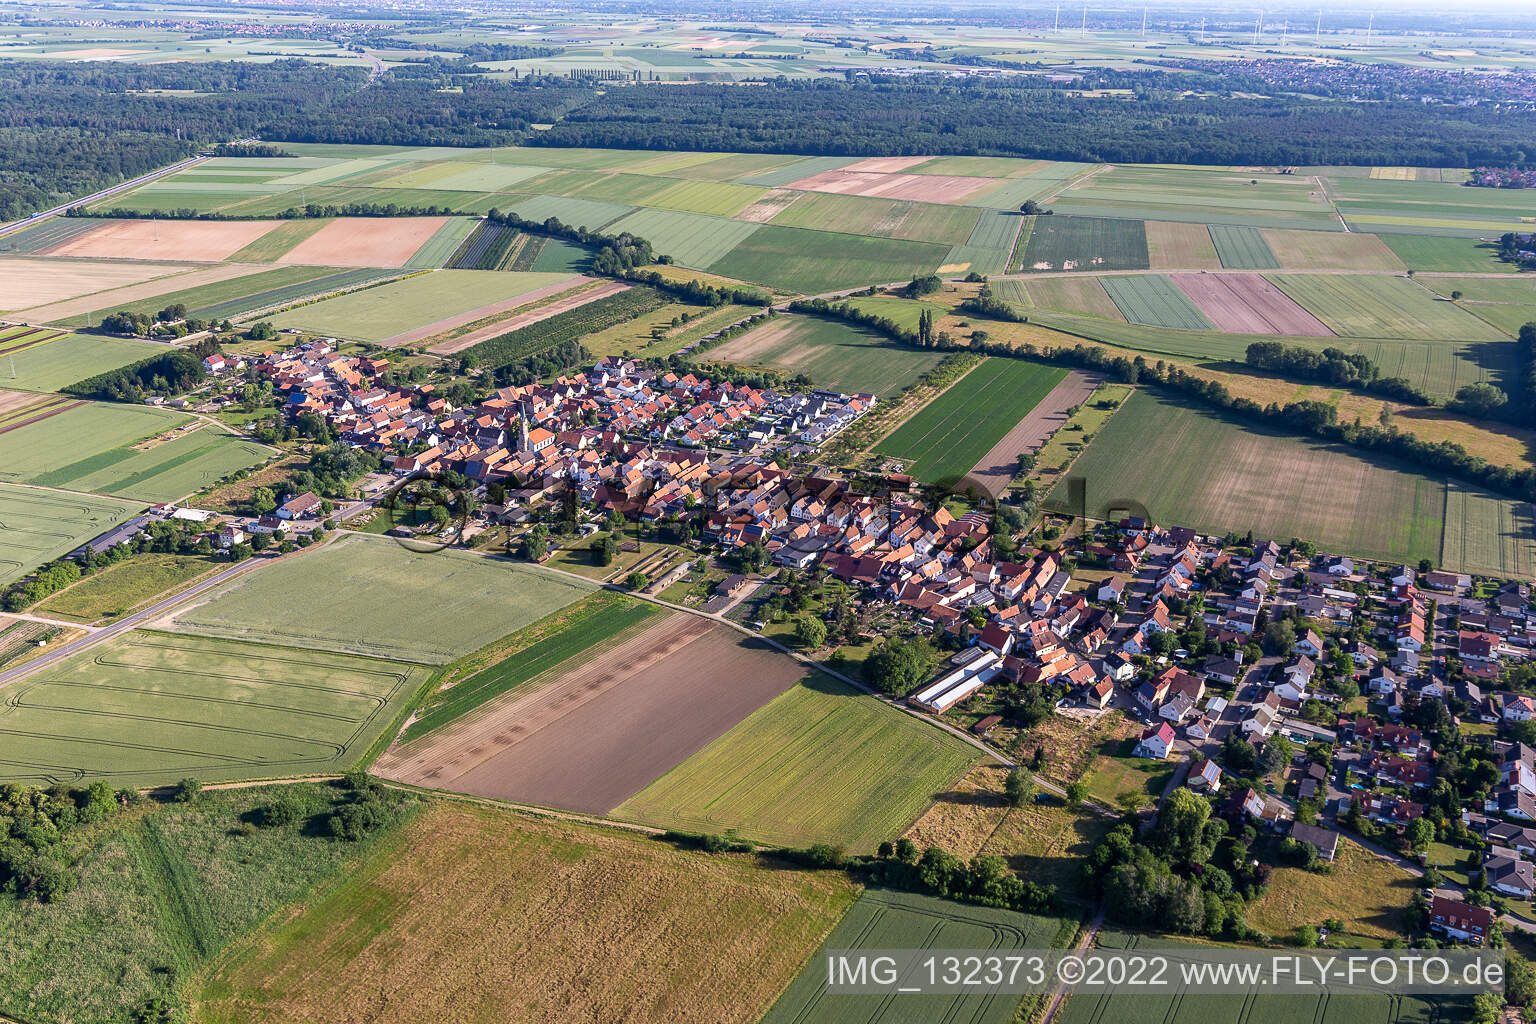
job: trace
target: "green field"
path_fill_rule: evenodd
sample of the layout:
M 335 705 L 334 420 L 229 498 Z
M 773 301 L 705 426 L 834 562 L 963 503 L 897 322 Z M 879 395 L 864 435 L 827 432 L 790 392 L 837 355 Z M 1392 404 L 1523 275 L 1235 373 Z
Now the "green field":
M 1126 319 L 1103 285 L 1104 278 L 1083 276 L 1079 277 L 1052 277 L 1029 281 L 1007 280 L 997 282 L 994 288 L 1005 298 L 1022 293 L 1026 300 L 1024 304 L 1048 311 L 1060 311 L 1108 319 L 1123 323 Z M 1017 292 L 1006 289 L 1010 285 L 1016 287 Z M 1009 301 L 1019 301 L 1016 296 Z
M 1397 255 L 1407 267 L 1419 272 L 1472 273 L 1516 273 L 1516 266 L 1497 260 L 1497 244 L 1479 239 L 1401 234 L 1382 234 L 1381 238 Z
M 1062 944 L 1063 920 L 959 903 L 911 893 L 867 888 L 825 941 L 822 950 L 963 949 L 979 952 L 1036 949 Z M 894 1024 L 917 1021 L 964 1021 L 968 1024 L 1012 1024 L 1022 998 L 1018 995 L 989 994 L 972 996 L 928 995 L 828 995 L 826 956 L 816 955 L 763 1018 L 763 1024 Z
M 650 241 L 656 253 L 670 255 L 678 264 L 699 269 L 706 269 L 758 229 L 761 225 L 689 213 L 658 209 L 642 209 L 613 224 L 609 233 L 628 232 Z
M 1095 270 L 1125 270 L 1148 269 L 1149 261 L 1145 225 L 1143 221 L 1059 215 L 1036 218 L 1022 260 L 1022 269 L 1026 271 Z
M 921 481 L 952 485 L 962 478 L 1047 394 L 1065 377 L 1067 371 L 1017 359 L 987 358 L 877 445 L 879 453 L 910 461 L 906 471 Z
M 970 242 L 979 221 L 978 210 L 967 207 L 813 192 L 806 192 L 773 218 L 772 223 L 783 226 L 958 245 L 975 244 L 997 248 L 1005 242 Z M 988 237 L 998 232 L 998 225 L 989 225 Z M 1016 230 L 1018 218 L 1013 217 L 1008 225 Z
M 512 654 L 439 692 L 419 713 L 399 738 L 405 743 L 443 726 L 491 700 L 524 685 L 537 676 L 599 646 L 642 623 L 660 610 L 656 605 L 614 597 L 610 592 L 601 592 L 579 605 L 556 614 L 557 620 L 546 629 L 543 621 L 523 631 L 542 635 L 524 646 L 512 639 Z
M 553 216 L 568 225 L 596 230 L 633 212 L 634 206 L 576 198 L 565 198 L 549 195 L 541 195 L 510 206 L 510 211 L 527 220 L 542 222 Z
M 981 758 L 975 749 L 819 672 L 773 700 L 613 811 L 613 817 L 703 832 L 734 832 L 759 841 L 805 846 L 818 842 L 842 843 L 853 853 L 870 853 L 883 840 L 895 838 L 930 805 L 934 793 L 942 792 Z
M 852 392 L 868 391 L 882 397 L 896 394 L 941 362 L 942 354 L 898 347 L 881 334 L 839 321 L 810 316 L 781 316 L 706 353 L 708 358 L 776 368 L 807 376 L 819 385 Z
M 255 311 L 285 306 L 308 298 L 353 289 L 369 283 L 397 276 L 401 271 L 361 268 L 318 276 L 303 275 L 294 283 L 243 294 L 191 310 L 194 315 L 207 319 L 239 317 Z
M 86 495 L 70 494 L 0 482 L 0 586 L 10 583 L 43 563 L 64 555 L 130 517 L 142 507 L 136 504 Z
M 592 586 L 531 567 L 452 550 L 429 553 L 411 551 L 390 539 L 350 536 L 254 572 L 215 592 L 211 599 L 177 613 L 174 626 L 181 631 L 434 664 L 451 662 L 531 623 L 591 592 Z
M 362 341 L 380 341 L 449 317 L 499 302 L 567 278 L 568 274 L 515 273 L 473 270 L 439 270 L 305 305 L 274 317 L 272 321 L 279 329 L 290 327 Z
M 133 444 L 192 421 L 178 412 L 150 406 L 91 402 L 77 405 L 48 418 L 0 433 L 0 480 L 45 483 L 55 478 L 61 484 L 75 479 L 94 468 L 105 468 L 125 457 L 122 452 Z
M 0 780 L 46 784 L 103 778 L 136 785 L 164 784 L 189 776 L 208 781 L 328 773 L 350 768 L 400 713 L 429 675 L 421 666 L 330 653 L 191 636 L 134 631 L 47 668 L 9 690 L 0 712 L 0 730 L 7 736 Z
M 1404 277 L 1288 274 L 1272 274 L 1269 279 L 1341 337 L 1484 340 L 1504 340 L 1507 335 L 1450 302 L 1438 300 L 1429 290 Z
M 230 255 L 229 262 L 273 263 L 298 244 L 315 234 L 331 222 L 332 218 L 317 218 L 291 219 L 270 230 L 241 249 Z
M 203 426 L 143 450 L 124 447 L 110 448 L 35 477 L 33 482 L 48 486 L 135 498 L 149 502 L 175 501 L 210 487 L 234 472 L 262 463 L 275 454 L 271 448 Z
M 1341 227 L 1329 206 L 1315 194 L 1315 182 L 1291 176 L 1259 173 L 1233 173 L 1223 169 L 1117 165 L 1083 179 L 1047 203 L 1057 214 L 1262 227 L 1288 227 L 1338 231 Z
M 446 265 L 462 243 L 481 224 L 477 218 L 457 217 L 449 219 L 406 263 L 405 267 L 411 269 L 440 268 Z
M 1217 533 L 1254 531 L 1256 536 L 1285 542 L 1294 537 L 1311 541 L 1326 549 L 1374 558 L 1413 562 L 1423 558 L 1439 561 L 1445 510 L 1443 482 L 1369 462 L 1343 450 L 1270 432 L 1264 428 L 1185 408 L 1140 390 L 1123 405 L 1075 464 L 1070 477 L 1084 480 L 1086 508 L 1074 509 L 1065 480 L 1048 498 L 1051 508 L 1103 519 L 1139 504 L 1155 521 Z
M 1356 1024 L 1368 1021 L 1374 1024 L 1444 1024 L 1471 1019 L 1469 1000 L 1438 999 L 1434 997 L 1323 989 L 1318 995 L 1270 994 L 1258 987 L 1218 995 L 1160 994 L 1125 989 L 1111 994 L 1086 994 L 1069 997 L 1056 1018 L 1062 1024 Z M 1171 957 L 1184 943 L 1112 930 L 1101 931 L 1095 943 L 1101 949 L 1169 950 L 1171 972 L 1178 969 Z
M 1502 233 L 1513 228 L 1520 217 L 1536 217 L 1536 197 L 1522 195 L 1523 190 L 1479 188 L 1439 182 L 1411 182 L 1364 178 L 1338 178 L 1329 181 L 1329 192 L 1336 206 L 1356 230 L 1417 235 L 1454 235 L 1473 239 Z
M 0 901 L 0 1014 L 27 1022 L 127 1022 L 151 999 L 164 999 L 173 1007 L 184 1003 L 186 983 L 223 948 L 285 906 L 305 898 L 318 882 L 344 872 L 355 858 L 374 850 L 374 839 L 358 844 L 336 842 L 307 831 L 308 816 L 328 811 L 347 794 L 330 786 L 300 785 L 205 792 L 197 803 L 153 804 L 120 812 L 100 825 L 75 829 L 65 844 L 78 887 L 48 903 L 8 895 Z M 242 829 L 281 793 L 298 799 L 307 810 L 306 819 L 278 828 Z M 378 838 L 392 836 L 396 830 L 386 827 Z
M 1223 268 L 1230 269 L 1279 269 L 1280 264 L 1261 231 L 1256 227 L 1236 225 L 1223 225 L 1211 224 L 1208 229 Z
M 709 268 L 712 272 L 745 281 L 772 286 L 785 291 L 815 294 L 873 283 L 904 282 L 938 268 L 946 258 L 949 247 L 927 243 L 852 235 L 769 224 L 756 231 Z
M 1102 285 L 1126 320 L 1131 323 L 1178 330 L 1213 330 L 1214 326 L 1204 314 L 1173 282 L 1163 275 L 1127 276 L 1115 276 L 1100 278 Z
M 1514 579 L 1536 578 L 1536 518 L 1531 505 L 1516 502 L 1451 481 L 1446 488 L 1445 528 L 1439 562 L 1446 570 L 1494 575 Z
M 146 342 L 102 338 L 70 334 L 42 344 L 0 357 L 0 388 L 42 392 L 53 392 L 87 378 L 163 353 L 166 347 Z

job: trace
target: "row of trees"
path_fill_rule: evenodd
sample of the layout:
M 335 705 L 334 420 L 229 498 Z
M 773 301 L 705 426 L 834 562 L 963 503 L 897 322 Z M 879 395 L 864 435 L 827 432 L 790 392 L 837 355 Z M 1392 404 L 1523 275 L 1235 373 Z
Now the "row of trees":
M 1245 362 L 1254 368 L 1336 386 L 1357 388 L 1400 401 L 1421 405 L 1432 405 L 1431 398 L 1401 377 L 1383 378 L 1375 363 L 1363 353 L 1345 351 L 1335 347 L 1329 347 L 1319 350 L 1302 346 L 1291 346 L 1277 341 L 1254 342 L 1246 348 Z

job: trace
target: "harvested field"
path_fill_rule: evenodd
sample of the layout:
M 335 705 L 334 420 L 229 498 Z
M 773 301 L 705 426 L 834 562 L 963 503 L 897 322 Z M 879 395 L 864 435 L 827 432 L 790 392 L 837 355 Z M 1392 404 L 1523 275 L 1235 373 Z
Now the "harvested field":
M 1150 267 L 1145 225 L 1141 221 L 1057 215 L 1033 218 L 1032 230 L 1022 258 L 1022 269 L 1026 271 L 1077 270 L 1136 270 Z
M 1106 277 L 1101 280 L 1104 288 L 1129 323 L 1161 328 L 1198 331 L 1212 328 L 1212 324 L 1195 304 L 1165 276 L 1160 275 Z
M 1074 509 L 1064 482 L 1047 499 L 1050 507 L 1104 519 L 1138 503 L 1156 521 L 1193 527 L 1203 532 L 1254 531 L 1260 537 L 1305 538 L 1327 549 L 1378 559 L 1415 562 L 1421 558 L 1439 559 L 1445 511 L 1444 482 L 1365 460 L 1347 451 L 1270 432 L 1248 423 L 1220 418 L 1139 391 L 1129 398 L 1074 465 L 1073 476 L 1084 480 L 1086 508 Z
M 429 352 L 440 355 L 449 355 L 464 351 L 478 344 L 518 329 L 542 322 L 559 314 L 625 291 L 631 286 L 619 281 L 605 281 L 591 288 L 579 283 L 570 294 L 539 306 L 525 313 L 516 315 L 428 348 Z M 573 278 L 568 280 L 586 282 L 591 279 Z
M 879 889 L 867 889 L 825 942 L 822 950 L 960 949 L 999 953 L 1059 945 L 1063 937 L 1063 920 L 959 903 L 922 895 Z M 983 995 L 853 995 L 828 993 L 826 955 L 814 956 L 763 1019 L 763 1024 L 912 1024 L 916 1022 L 964 1022 L 968 1024 L 1013 1024 L 1024 996 L 990 992 Z
M 179 274 L 159 277 L 136 284 L 90 293 L 26 309 L 23 314 L 33 322 L 88 326 L 99 321 L 103 314 L 137 307 L 140 303 L 162 308 L 154 303 L 163 296 L 237 279 L 271 270 L 269 266 L 250 264 L 227 263 L 216 266 L 196 268 Z
M 1018 422 L 1066 376 L 1066 370 L 1020 360 L 989 357 L 875 446 L 879 453 L 910 461 L 906 471 L 920 480 L 955 487 L 992 451 Z
M 773 189 L 749 206 L 735 214 L 734 220 L 751 223 L 765 223 L 770 221 L 787 207 L 802 197 L 803 193 L 788 189 Z
M 1039 451 L 1052 434 L 1068 421 L 1068 410 L 1084 403 L 1104 380 L 1098 375 L 1072 370 L 1029 410 L 1017 424 L 961 479 L 956 489 L 983 491 L 995 499 L 1001 495 L 1018 471 L 1018 458 L 1022 453 Z
M 947 175 L 859 172 L 844 168 L 822 172 L 785 184 L 788 188 L 845 195 L 913 200 L 922 202 L 958 204 L 973 194 L 996 184 L 994 179 Z
M 280 225 L 279 221 L 106 220 L 93 230 L 67 239 L 47 251 L 46 255 L 106 258 L 121 258 L 130 254 L 136 260 L 163 260 L 201 262 L 220 262 Z
M 1334 332 L 1262 276 L 1250 274 L 1234 275 L 1212 274 L 1176 274 L 1169 277 L 1199 308 L 1217 329 L 1230 333 L 1328 337 L 1334 337 Z
M 1150 268 L 1156 270 L 1168 269 L 1183 270 L 1218 269 L 1222 266 L 1209 230 L 1205 225 L 1195 223 L 1148 221 L 1146 227 Z
M 386 347 L 396 347 L 415 344 L 485 318 L 492 317 L 567 291 L 594 279 L 578 276 L 556 280 L 489 305 L 457 314 L 391 337 L 380 339 L 378 343 Z M 508 320 L 501 320 L 495 326 L 501 330 L 505 330 Z M 518 277 L 534 278 L 547 276 L 529 274 Z
M 62 783 L 106 777 L 139 785 L 165 784 L 191 775 L 203 780 L 273 777 L 297 773 L 321 773 L 349 768 L 398 714 L 428 674 L 422 667 L 371 659 L 213 639 L 134 631 L 49 667 L 6 691 L 0 710 L 0 730 L 8 738 L 0 780 L 45 777 Z
M 583 655 L 551 674 L 542 685 L 525 685 L 420 739 L 388 751 L 373 768 L 379 775 L 405 782 L 525 803 L 605 814 L 711 742 L 806 675 L 802 665 L 727 627 L 687 613 L 672 613 L 603 653 Z
M 92 293 L 127 287 L 158 278 L 168 277 L 190 269 L 186 264 L 92 261 L 39 258 L 0 258 L 0 311 L 27 309 L 63 301 Z
M 1282 268 L 1289 270 L 1306 271 L 1335 269 L 1361 271 L 1365 270 L 1398 271 L 1405 269 L 1400 259 L 1382 239 L 1372 234 L 1270 228 L 1262 232 Z
M 179 631 L 309 648 L 313 647 L 432 664 L 446 664 L 585 596 L 592 586 L 526 566 L 450 549 L 430 554 L 410 550 L 390 539 L 350 535 L 242 577 L 172 616 L 168 627 Z
M 1271 249 L 1262 231 L 1256 227 L 1240 225 L 1220 225 L 1214 224 L 1209 226 L 1209 233 L 1220 258 L 1220 265 L 1226 269 L 1280 269 L 1280 262 Z
M 932 802 L 933 794 L 947 789 L 982 757 L 974 747 L 819 672 L 763 706 L 713 743 L 613 811 L 615 817 L 704 832 L 736 832 L 759 841 L 805 846 L 818 842 L 844 843 L 851 853 L 870 853 L 882 841 L 899 836 Z
M 449 220 L 445 217 L 401 217 L 397 218 L 338 218 L 295 246 L 278 262 L 327 266 L 399 268 L 405 266 L 412 258 Z
M 845 172 L 894 173 L 905 171 L 920 164 L 929 162 L 934 158 L 926 156 L 906 156 L 904 157 L 877 157 L 860 160 L 843 168 Z
M 942 355 L 894 346 L 883 335 L 841 322 L 815 317 L 780 316 L 709 351 L 708 359 L 771 367 L 805 374 L 820 385 L 853 392 L 870 392 L 880 396 L 891 396 L 908 386 L 939 363 Z
M 294 327 L 353 340 L 402 345 L 522 304 L 535 298 L 526 297 L 547 287 L 572 281 L 568 276 L 506 273 L 493 271 L 442 270 L 412 275 L 401 280 L 307 304 L 274 317 L 272 321 L 279 329 Z
M 744 855 L 704 856 L 623 832 L 433 800 L 397 836 L 372 853 L 356 871 L 231 949 L 211 970 L 197 1001 L 199 1019 L 212 1024 L 371 1024 L 377 1022 L 587 1021 L 632 1024 L 755 1024 L 808 960 L 854 900 L 854 889 L 840 872 L 809 872 L 762 865 Z
M 10 583 L 44 563 L 67 553 L 79 545 L 100 535 L 128 518 L 143 506 L 130 502 L 35 488 L 0 482 L 0 586 Z

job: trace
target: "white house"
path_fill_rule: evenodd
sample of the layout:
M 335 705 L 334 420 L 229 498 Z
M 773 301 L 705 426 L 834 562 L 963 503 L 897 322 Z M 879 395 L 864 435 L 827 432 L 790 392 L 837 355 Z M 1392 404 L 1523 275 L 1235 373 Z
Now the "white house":
M 1166 721 L 1156 726 L 1149 728 L 1142 733 L 1132 753 L 1136 756 L 1159 760 L 1166 760 L 1172 751 L 1175 735 L 1174 730 Z

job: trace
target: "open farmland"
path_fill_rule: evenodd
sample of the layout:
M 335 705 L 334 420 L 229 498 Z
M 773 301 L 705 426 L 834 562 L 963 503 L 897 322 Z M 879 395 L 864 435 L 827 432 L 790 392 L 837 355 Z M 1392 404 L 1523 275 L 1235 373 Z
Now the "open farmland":
M 1377 236 L 1369 234 L 1304 230 L 1268 229 L 1262 234 L 1283 269 L 1301 271 L 1332 270 L 1369 271 L 1400 271 L 1405 269 L 1395 253 Z
M 420 249 L 427 245 L 449 220 L 443 217 L 397 217 L 393 218 L 339 218 L 332 221 L 288 251 L 278 262 L 333 267 L 362 267 L 401 268 L 406 266 Z
M 72 260 L 18 257 L 0 259 L 0 312 L 25 309 L 184 273 L 189 268 L 186 264 L 164 263 Z
M 393 282 L 308 304 L 273 317 L 272 323 L 280 329 L 291 327 L 353 340 L 383 342 L 431 325 L 443 330 L 515 307 L 528 294 L 568 279 L 556 274 L 526 274 L 471 270 L 441 270 L 415 275 Z
M 1062 944 L 1063 920 L 970 905 L 909 893 L 877 889 L 865 890 L 823 945 L 824 950 L 963 949 L 980 952 L 1036 949 Z M 813 957 L 764 1018 L 762 1024 L 894 1024 L 911 1021 L 964 1021 L 968 1024 L 1013 1024 L 1022 997 L 1016 994 L 956 995 L 828 995 L 825 956 Z
M 857 169 L 857 165 L 849 165 L 838 169 L 828 170 L 794 181 L 783 183 L 787 188 L 843 195 L 921 201 L 925 202 L 962 204 L 970 197 L 994 185 L 990 178 L 953 175 L 924 175 Z
M 1140 221 L 1057 215 L 1035 219 L 1022 260 L 1023 271 L 1080 270 L 1136 270 L 1150 267 L 1145 224 Z
M 19 342 L 0 346 L 0 387 L 39 392 L 53 392 L 84 379 L 165 352 L 164 347 L 150 343 L 65 334 L 53 338 L 42 344 L 19 347 Z
M 966 475 L 1067 375 L 1065 370 L 1024 361 L 993 357 L 984 361 L 875 446 L 877 452 L 908 461 L 908 473 L 925 482 L 952 484 Z
M 1485 242 L 1479 239 L 1400 234 L 1385 234 L 1380 238 L 1397 256 L 1404 266 L 1417 272 L 1470 273 L 1515 273 L 1515 265 L 1497 260 L 1498 247 L 1496 242 Z
M 1216 533 L 1253 531 L 1259 537 L 1305 538 L 1327 549 L 1391 561 L 1439 560 L 1445 511 L 1444 482 L 1369 462 L 1344 450 L 1296 439 L 1179 406 L 1140 390 L 1124 404 L 1076 463 L 1071 477 L 1084 480 L 1086 509 L 1073 509 L 1066 481 L 1049 495 L 1050 508 L 1112 519 L 1116 510 L 1141 505 L 1154 520 Z
M 1064 215 L 1283 228 L 1291 227 L 1340 232 L 1341 225 L 1313 181 L 1285 175 L 1238 173 L 1215 169 L 1116 165 L 1080 178 L 1047 202 L 1058 217 Z
M 99 321 L 105 313 L 125 311 L 151 316 L 171 305 L 184 305 L 190 315 L 206 319 L 215 316 L 238 315 L 247 308 L 261 308 L 245 305 L 250 297 L 265 294 L 293 294 L 297 297 L 324 291 L 326 286 L 322 282 L 336 275 L 330 268 L 301 266 L 266 268 L 246 266 L 244 273 L 210 280 L 199 272 L 170 283 L 184 283 L 189 286 L 151 294 L 133 295 L 125 293 L 87 297 L 96 304 L 90 309 L 80 309 L 85 303 L 84 299 L 72 305 L 81 311 L 74 315 L 53 320 L 75 326 L 88 326 Z
M 1057 310 L 1125 322 L 1125 318 L 1109 295 L 1098 277 L 1051 277 L 1028 281 L 1008 280 L 997 282 L 994 286 L 1000 297 L 1008 298 L 1013 286 L 1025 291 L 1033 306 L 1048 310 Z
M 139 505 L 110 499 L 41 489 L 0 482 L 0 586 L 7 584 L 48 561 L 68 553 L 80 544 L 92 539 L 126 519 L 140 509 Z
M 1261 230 L 1252 226 L 1211 224 L 1208 230 L 1218 254 L 1221 266 L 1226 269 L 1249 270 L 1280 269 L 1281 264 Z
M 1024 415 L 1022 419 L 983 456 L 963 479 L 958 490 L 976 489 L 985 492 L 995 499 L 1003 493 L 1012 479 L 1018 474 L 1018 460 L 1023 453 L 1037 453 L 1055 432 L 1065 425 L 1069 418 L 1068 410 L 1077 408 L 1087 401 L 1103 380 L 1100 375 L 1071 370 Z
M 701 269 L 707 268 L 756 231 L 759 224 L 668 210 L 644 209 L 623 218 L 609 228 L 610 233 L 628 232 L 650 241 L 656 252 L 668 255 L 680 264 Z
M 946 260 L 949 247 L 928 243 L 842 234 L 769 224 L 762 227 L 709 267 L 714 273 L 787 291 L 813 294 L 874 283 L 904 282 L 934 270 Z
M 213 591 L 212 596 L 173 615 L 173 627 L 179 631 L 303 647 L 311 647 L 432 664 L 445 664 L 590 593 L 589 585 L 534 568 L 452 550 L 428 554 L 410 550 L 390 540 L 353 535 L 289 558 Z
M 893 395 L 910 385 L 940 362 L 943 354 L 897 347 L 881 334 L 839 321 L 810 316 L 779 316 L 707 352 L 706 358 L 785 370 L 795 374 L 803 373 L 818 384 L 847 392 L 867 391 L 883 397 Z
M 33 477 L 33 482 L 43 485 L 134 498 L 148 502 L 176 501 L 214 485 L 232 473 L 259 464 L 275 454 L 274 450 L 258 443 L 231 436 L 206 425 L 194 424 L 189 429 L 148 445 L 111 448 Z
M 40 223 L 0 236 L 0 254 L 38 255 L 46 253 L 69 239 L 92 230 L 99 225 L 93 219 L 56 217 L 44 219 Z
M 209 974 L 198 999 L 199 1017 L 211 1024 L 293 1024 L 354 1018 L 359 1007 L 383 999 L 400 1020 L 464 1022 L 474 1019 L 623 1021 L 632 1024 L 755 1024 L 855 900 L 854 891 L 840 873 L 789 870 L 741 855 L 704 856 L 617 831 L 435 801 L 350 876 L 229 951 Z
M 11 422 L 0 436 L 0 480 L 47 483 L 46 478 L 57 477 L 60 484 L 73 480 L 88 467 L 84 464 L 97 458 L 104 467 L 122 457 L 120 451 L 189 422 L 188 418 L 173 411 L 147 406 L 116 403 L 76 402 L 48 418 L 31 423 Z
M 550 308 L 535 309 L 530 315 L 539 317 L 535 321 L 507 329 L 492 337 L 464 347 L 461 340 L 434 350 L 441 352 L 456 352 L 462 348 L 473 364 L 495 369 L 538 354 L 554 347 L 632 320 L 662 307 L 667 302 L 662 294 L 648 287 L 626 287 L 615 284 L 618 290 L 600 297 L 592 293 L 582 293 L 572 298 L 575 305 L 547 316 L 540 315 L 551 312 Z
M 189 775 L 208 780 L 323 773 L 351 767 L 374 740 L 395 719 L 427 675 L 419 666 L 326 653 L 152 632 L 132 632 L 45 669 L 6 691 L 0 709 L 0 729 L 7 735 L 7 752 L 0 779 L 45 779 L 59 783 L 106 777 L 140 785 L 164 784 Z
M 1530 504 L 1519 503 L 1451 481 L 1446 488 L 1445 528 L 1439 564 L 1447 570 L 1520 579 L 1536 578 L 1536 512 Z
M 1225 994 L 1153 994 L 1127 989 L 1110 994 L 1085 994 L 1070 996 L 1055 1019 L 1064 1024 L 1196 1024 L 1218 1021 L 1222 1024 L 1352 1024 L 1363 1020 L 1379 1024 L 1437 1024 L 1471 1019 L 1469 1002 L 1431 997 L 1325 990 L 1316 995 L 1279 995 L 1248 987 Z M 1156 951 L 1170 958 L 1170 970 L 1177 969 L 1178 950 L 1189 947 L 1175 941 L 1106 930 L 1100 933 L 1096 943 L 1099 948 Z
M 1147 276 L 1105 277 L 1100 281 L 1128 323 L 1179 330 L 1198 330 L 1211 329 L 1213 325 L 1193 302 L 1165 275 L 1145 275 Z
M 1250 274 L 1237 275 L 1211 274 L 1179 274 L 1170 276 L 1170 280 L 1191 299 L 1217 330 L 1234 333 L 1334 337 L 1333 332 L 1262 276 Z
M 425 736 L 392 748 L 374 765 L 376 773 L 403 782 L 576 811 L 605 814 L 690 757 L 804 676 L 807 669 L 758 640 L 699 616 L 673 612 L 592 652 L 566 652 L 570 660 L 555 663 L 541 679 L 525 684 Z
M 1219 269 L 1222 265 L 1206 224 L 1152 221 L 1146 224 L 1150 268 L 1156 270 L 1170 269 L 1181 270 Z
M 70 238 L 48 250 L 48 255 L 102 258 L 122 258 L 130 254 L 134 259 L 206 262 L 218 262 L 226 259 L 280 225 L 278 221 L 231 221 L 103 220 L 96 223 L 95 229 Z
M 1439 300 L 1428 290 L 1405 277 L 1328 275 L 1278 274 L 1269 276 L 1276 285 L 1340 336 L 1379 338 L 1503 340 L 1507 335 L 1452 303 Z
M 32 322 L 87 326 L 97 324 L 105 313 L 125 309 L 142 308 L 152 312 L 165 307 L 164 296 L 217 286 L 224 282 L 234 282 L 269 269 L 261 264 L 222 263 L 188 270 L 180 274 L 155 278 L 141 283 L 100 291 L 96 291 L 23 310 L 22 315 Z M 237 283 L 231 283 L 229 287 L 237 289 L 244 286 Z
M 881 841 L 895 838 L 925 810 L 937 792 L 942 792 L 980 759 L 980 753 L 964 743 L 819 672 L 751 714 L 723 736 L 612 811 L 615 817 L 704 832 L 735 832 L 754 840 L 802 847 L 817 842 L 842 843 L 853 853 L 871 853 Z
M 968 243 L 979 221 L 979 212 L 973 208 L 905 201 L 863 198 L 825 193 L 805 193 L 773 219 L 772 223 L 784 226 L 959 245 Z

